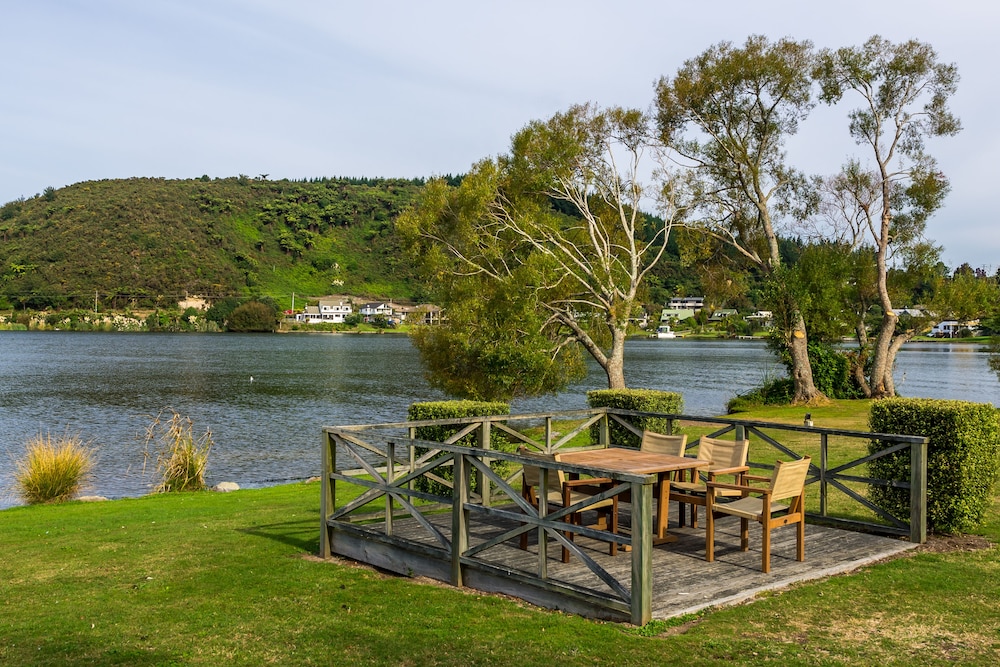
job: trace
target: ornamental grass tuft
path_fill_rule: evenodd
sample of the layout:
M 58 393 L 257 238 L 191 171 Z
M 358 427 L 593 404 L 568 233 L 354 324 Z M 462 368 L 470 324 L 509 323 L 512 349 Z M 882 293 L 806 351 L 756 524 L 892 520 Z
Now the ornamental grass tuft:
M 172 411 L 168 419 L 162 413 L 156 417 L 147 429 L 145 454 L 147 458 L 155 457 L 159 482 L 153 491 L 157 493 L 204 490 L 205 486 L 205 476 L 209 455 L 214 444 L 209 429 L 197 439 L 193 434 L 193 421 Z
M 85 484 L 93 467 L 93 451 L 78 436 L 64 436 L 55 440 L 49 435 L 39 434 L 26 442 L 24 457 L 15 461 L 15 484 L 18 495 L 28 504 L 63 502 L 71 499 L 78 494 Z

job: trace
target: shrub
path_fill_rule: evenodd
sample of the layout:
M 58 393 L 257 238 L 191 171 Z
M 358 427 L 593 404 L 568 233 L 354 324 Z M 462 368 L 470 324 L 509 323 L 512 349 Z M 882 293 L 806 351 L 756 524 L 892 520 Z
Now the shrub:
M 35 504 L 66 501 L 75 496 L 83 487 L 93 467 L 93 451 L 77 437 L 64 437 L 55 441 L 48 435 L 39 435 L 27 441 L 24 458 L 15 461 L 15 481 L 19 496 L 28 504 Z
M 587 395 L 588 406 L 592 408 L 604 407 L 665 414 L 680 414 L 683 410 L 683 399 L 680 393 L 646 389 L 632 389 L 612 390 L 588 390 Z M 610 445 L 614 446 L 639 447 L 640 438 L 615 421 L 610 420 Z M 638 428 L 663 433 L 670 433 L 667 418 L 653 417 L 633 417 L 630 422 Z M 591 438 L 594 443 L 599 442 L 599 423 L 591 426 Z M 673 432 L 679 432 L 679 427 L 675 424 Z
M 509 403 L 463 400 L 424 402 L 410 404 L 408 412 L 408 420 L 415 421 L 510 414 L 510 407 Z M 462 429 L 461 425 L 420 426 L 415 431 L 415 438 L 436 442 L 443 442 Z M 414 483 L 417 490 L 442 496 L 451 497 L 452 488 L 421 475 Z M 492 429 L 490 443 L 492 449 L 512 453 L 517 447 L 502 433 Z M 493 460 L 490 468 L 504 478 L 513 472 L 514 464 L 504 461 Z M 477 443 L 476 433 L 472 433 L 459 440 L 456 444 L 468 447 L 475 447 Z M 453 471 L 451 467 L 438 467 L 433 473 L 445 479 L 452 480 Z M 479 492 L 478 478 L 473 474 L 471 487 L 474 492 Z M 417 457 L 426 453 L 429 449 L 417 447 Z
M 234 309 L 229 317 L 227 327 L 229 331 L 238 332 L 274 332 L 277 326 L 277 313 L 273 307 L 259 301 L 249 301 Z
M 766 405 L 785 405 L 790 404 L 794 393 L 794 382 L 789 378 L 778 378 L 765 381 L 763 385 L 744 394 L 736 396 L 727 403 L 727 414 L 750 410 L 755 407 Z
M 169 419 L 165 419 L 162 414 L 157 416 L 147 429 L 145 454 L 147 458 L 155 456 L 159 481 L 154 490 L 157 493 L 166 492 L 204 490 L 205 486 L 205 475 L 209 455 L 214 443 L 208 430 L 198 439 L 193 436 L 193 421 L 174 412 Z
M 928 436 L 927 484 L 927 511 L 928 529 L 934 532 L 949 533 L 967 531 L 980 525 L 992 501 L 992 491 L 1000 469 L 1000 419 L 993 405 L 959 401 L 945 400 L 892 398 L 873 402 L 870 412 L 870 429 L 875 432 Z M 909 480 L 909 451 L 905 450 L 870 462 L 869 471 L 873 478 Z M 875 502 L 897 515 L 909 516 L 909 490 L 872 485 L 868 496 Z M 869 454 L 878 451 L 885 445 L 872 441 L 869 445 Z

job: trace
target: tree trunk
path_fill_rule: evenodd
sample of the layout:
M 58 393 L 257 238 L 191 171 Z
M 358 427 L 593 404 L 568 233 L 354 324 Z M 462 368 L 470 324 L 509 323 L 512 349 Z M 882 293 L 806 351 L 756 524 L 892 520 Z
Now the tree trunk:
M 624 373 L 624 349 L 626 337 L 626 333 L 625 329 L 614 328 L 612 331 L 612 348 L 605 358 L 607 363 L 602 364 L 608 376 L 608 389 L 626 389 Z
M 794 384 L 793 405 L 810 404 L 824 401 L 826 397 L 816 388 L 813 379 L 811 365 L 808 355 L 808 340 L 804 320 L 801 314 L 796 309 L 794 317 L 794 326 L 788 338 L 789 351 L 792 362 L 792 377 Z

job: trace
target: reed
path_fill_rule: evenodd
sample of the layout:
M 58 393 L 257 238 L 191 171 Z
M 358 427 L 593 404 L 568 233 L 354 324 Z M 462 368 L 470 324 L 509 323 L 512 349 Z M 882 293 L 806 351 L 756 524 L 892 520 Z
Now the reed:
M 205 474 L 209 457 L 213 444 L 210 430 L 206 430 L 202 436 L 196 438 L 193 433 L 193 423 L 191 419 L 171 411 L 170 417 L 165 417 L 163 413 L 157 416 L 147 429 L 145 454 L 147 459 L 155 458 L 159 481 L 153 492 L 157 493 L 204 490 L 205 486 Z
M 93 468 L 93 451 L 78 436 L 64 436 L 55 440 L 48 434 L 39 434 L 26 443 L 24 457 L 16 460 L 14 476 L 17 494 L 28 504 L 63 502 L 76 496 L 85 485 Z

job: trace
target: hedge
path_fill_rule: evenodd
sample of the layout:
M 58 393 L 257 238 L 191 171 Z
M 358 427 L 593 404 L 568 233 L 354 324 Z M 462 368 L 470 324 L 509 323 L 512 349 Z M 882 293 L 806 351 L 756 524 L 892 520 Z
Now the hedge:
M 992 501 L 994 485 L 1000 472 L 1000 426 L 997 410 L 989 404 L 949 400 L 889 398 L 872 402 L 869 423 L 872 432 L 927 436 L 928 440 L 927 475 L 927 518 L 929 531 L 946 534 L 968 531 L 980 526 Z M 873 478 L 909 480 L 909 449 L 869 462 L 869 472 Z M 898 516 L 909 516 L 909 490 L 870 485 L 869 496 L 874 502 Z M 869 454 L 885 448 L 884 443 L 870 441 Z
M 683 399 L 680 393 L 646 389 L 630 389 L 614 390 L 609 389 L 587 391 L 587 401 L 590 408 L 603 407 L 666 414 L 681 414 L 683 410 Z M 610 445 L 639 448 L 640 438 L 612 419 L 610 423 Z M 630 422 L 640 430 L 647 430 L 663 433 L 668 433 L 669 424 L 667 418 L 653 417 L 633 417 Z M 599 443 L 600 424 L 595 424 L 591 429 L 591 438 L 593 443 Z M 679 426 L 675 424 L 672 432 L 679 433 Z
M 424 402 L 410 404 L 408 411 L 408 420 L 416 421 L 497 415 L 505 415 L 510 413 L 510 404 L 502 402 L 490 402 L 463 400 Z M 465 425 L 445 425 L 441 426 L 422 426 L 415 429 L 415 438 L 436 442 L 443 442 L 462 429 Z M 453 489 L 422 475 L 414 481 L 416 489 L 425 492 L 447 497 L 451 497 Z M 493 430 L 490 439 L 491 449 L 512 453 L 517 447 L 503 433 Z M 495 460 L 490 463 L 492 469 L 504 478 L 513 471 L 513 463 Z M 477 434 L 473 432 L 459 440 L 456 444 L 468 447 L 477 447 Z M 452 480 L 453 467 L 449 466 L 436 468 L 433 473 L 445 479 Z M 478 476 L 473 474 L 471 487 L 474 492 L 478 492 Z M 416 451 L 418 457 L 430 450 L 417 446 Z

